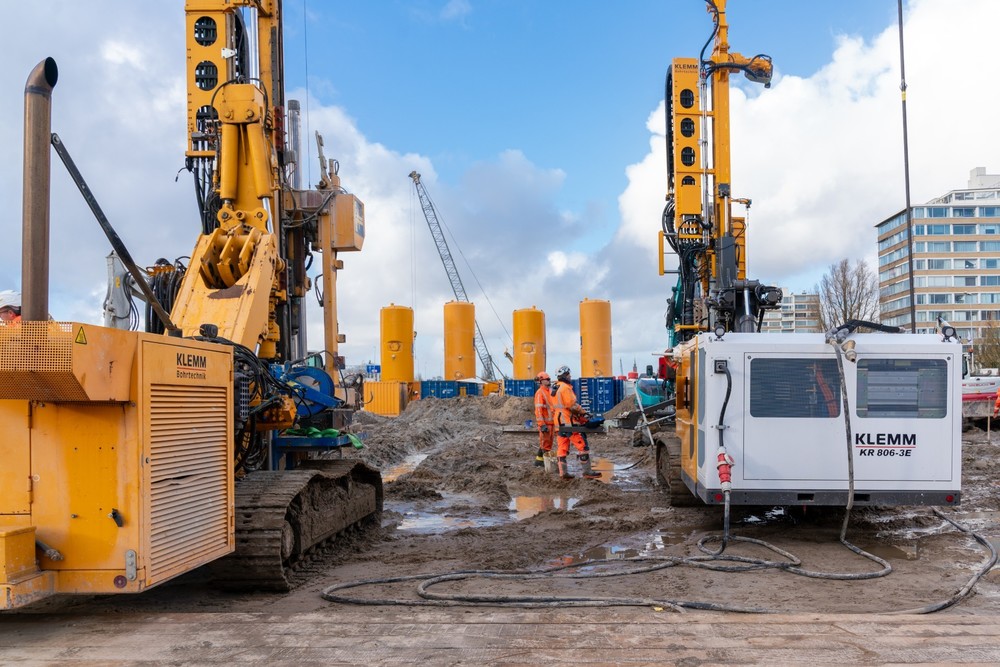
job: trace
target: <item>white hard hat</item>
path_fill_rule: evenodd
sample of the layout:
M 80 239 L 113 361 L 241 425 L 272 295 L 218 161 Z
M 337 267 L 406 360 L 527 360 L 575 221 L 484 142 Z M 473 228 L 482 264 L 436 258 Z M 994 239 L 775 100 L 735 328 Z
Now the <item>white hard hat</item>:
M 21 296 L 20 292 L 11 290 L 0 291 L 0 309 L 10 307 L 20 309 L 21 307 Z

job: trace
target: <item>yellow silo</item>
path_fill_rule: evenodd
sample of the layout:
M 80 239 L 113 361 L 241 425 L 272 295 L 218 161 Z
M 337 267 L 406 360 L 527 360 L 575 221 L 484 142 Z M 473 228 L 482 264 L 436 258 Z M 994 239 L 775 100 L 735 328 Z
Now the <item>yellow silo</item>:
M 452 301 L 444 304 L 444 346 L 445 350 L 444 375 L 444 380 L 458 380 L 476 377 L 475 348 L 475 308 L 473 304 L 465 302 Z
M 544 312 L 532 307 L 513 311 L 513 332 L 514 346 L 513 379 L 518 380 L 534 379 L 538 373 L 545 370 L 546 358 L 545 319 Z
M 608 377 L 612 375 L 612 364 L 611 359 L 612 351 L 611 306 L 609 301 L 584 299 L 580 304 L 581 360 L 581 366 L 579 376 L 583 378 Z
M 413 339 L 414 316 L 412 308 L 392 304 L 381 309 L 381 381 L 414 382 Z

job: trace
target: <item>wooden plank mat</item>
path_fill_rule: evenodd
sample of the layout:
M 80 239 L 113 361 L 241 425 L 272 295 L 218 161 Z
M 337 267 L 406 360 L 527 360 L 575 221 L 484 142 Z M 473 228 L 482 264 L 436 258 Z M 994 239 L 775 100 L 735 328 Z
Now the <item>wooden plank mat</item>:
M 656 612 L 648 609 L 527 611 L 506 610 L 358 608 L 332 606 L 328 611 L 284 615 L 239 613 L 99 614 L 0 614 L 0 665 L 75 665 L 144 664 L 208 665 L 227 663 L 282 665 L 400 664 L 463 665 L 623 664 L 628 665 L 785 664 L 789 665 L 1000 664 L 1000 617 L 973 615 L 888 616 L 850 615 L 751 615 Z

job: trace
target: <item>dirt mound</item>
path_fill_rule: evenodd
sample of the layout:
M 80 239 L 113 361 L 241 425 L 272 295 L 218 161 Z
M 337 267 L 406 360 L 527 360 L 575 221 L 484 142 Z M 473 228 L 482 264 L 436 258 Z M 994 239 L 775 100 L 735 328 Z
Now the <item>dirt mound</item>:
M 533 418 L 533 402 L 532 398 L 494 395 L 484 397 L 470 396 L 449 399 L 425 398 L 409 403 L 398 419 L 404 423 L 412 423 L 430 419 L 444 419 L 456 421 L 466 420 L 481 423 L 506 424 L 523 423 L 524 420 Z
M 605 418 L 611 419 L 618 418 L 636 409 L 635 395 L 628 395 L 611 409 L 604 413 Z

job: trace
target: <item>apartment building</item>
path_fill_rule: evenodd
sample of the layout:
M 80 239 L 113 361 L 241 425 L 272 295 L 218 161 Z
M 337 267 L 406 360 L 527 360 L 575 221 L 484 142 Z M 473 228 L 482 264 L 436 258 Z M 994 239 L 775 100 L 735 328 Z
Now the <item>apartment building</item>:
M 1000 321 L 1000 174 L 986 174 L 985 168 L 972 169 L 966 190 L 954 190 L 923 205 L 911 207 L 916 331 L 920 333 L 935 332 L 938 316 L 952 324 L 964 341 L 974 341 L 985 326 Z M 877 224 L 881 322 L 885 324 L 911 329 L 911 310 L 906 215 L 905 209 Z
M 803 292 L 796 294 L 786 288 L 782 288 L 783 296 L 780 310 L 766 311 L 761 328 L 761 332 L 772 333 L 814 333 L 821 332 L 819 312 L 820 312 L 819 294 Z

